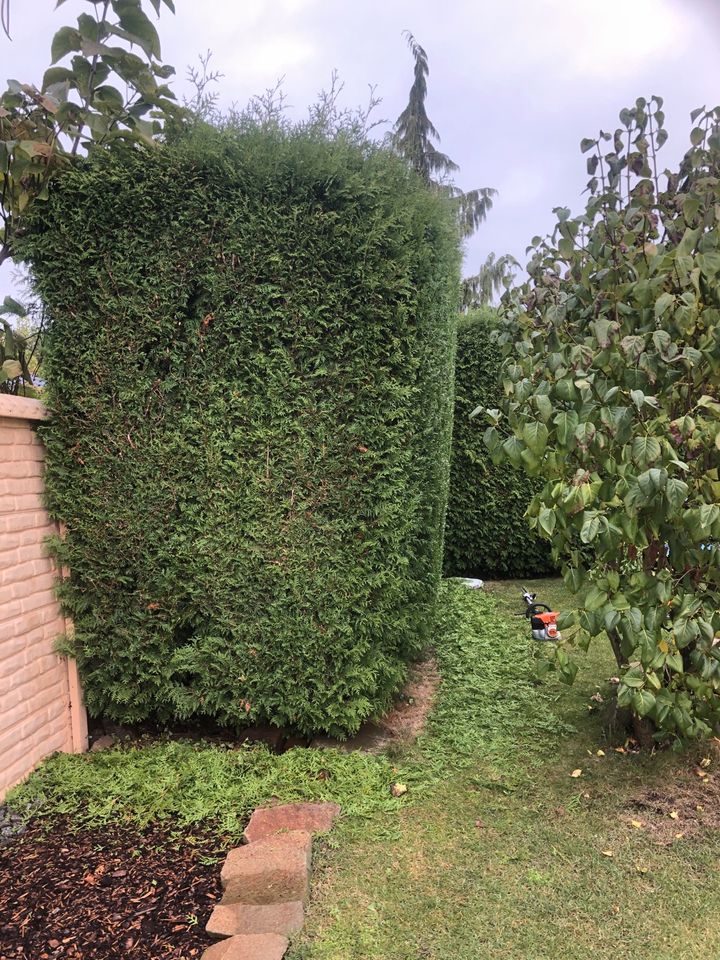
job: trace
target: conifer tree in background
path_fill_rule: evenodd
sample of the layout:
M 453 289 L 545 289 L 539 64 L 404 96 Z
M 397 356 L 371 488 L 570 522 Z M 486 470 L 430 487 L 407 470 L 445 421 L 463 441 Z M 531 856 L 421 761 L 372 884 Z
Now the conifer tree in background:
M 439 150 L 435 144 L 440 142 L 440 135 L 427 114 L 426 104 L 429 69 L 427 53 L 408 30 L 403 32 L 414 59 L 414 76 L 407 105 L 396 121 L 390 139 L 392 146 L 426 182 L 445 192 L 456 205 L 459 226 L 463 237 L 470 237 L 485 220 L 492 207 L 497 191 L 492 188 L 480 188 L 465 192 L 456 187 L 450 178 L 460 168 L 451 158 Z M 494 293 L 501 289 L 508 274 L 508 267 L 514 265 L 512 258 L 505 255 L 496 260 L 492 253 L 479 273 L 463 280 L 463 308 L 476 307 L 489 303 Z

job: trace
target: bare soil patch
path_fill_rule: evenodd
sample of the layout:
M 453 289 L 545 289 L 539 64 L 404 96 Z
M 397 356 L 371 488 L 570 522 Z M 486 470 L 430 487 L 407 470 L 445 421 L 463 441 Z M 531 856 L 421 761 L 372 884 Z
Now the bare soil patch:
M 632 799 L 629 813 L 622 819 L 641 824 L 655 842 L 662 845 L 669 845 L 676 840 L 692 838 L 720 829 L 720 782 L 715 774 L 707 774 L 702 767 L 696 765 L 681 773 L 664 788 L 652 788 L 643 791 Z

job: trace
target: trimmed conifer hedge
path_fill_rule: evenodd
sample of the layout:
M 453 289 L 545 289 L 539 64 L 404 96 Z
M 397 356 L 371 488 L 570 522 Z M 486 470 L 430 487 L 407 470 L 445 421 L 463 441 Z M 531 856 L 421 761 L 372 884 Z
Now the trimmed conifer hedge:
M 498 407 L 502 391 L 499 379 L 501 360 L 500 350 L 490 339 L 495 320 L 494 310 L 476 311 L 462 319 L 458 329 L 455 392 L 455 418 L 452 450 L 450 488 L 445 535 L 445 573 L 449 576 L 468 576 L 490 578 L 520 578 L 546 575 L 555 572 L 548 544 L 531 531 L 524 516 L 527 506 L 542 482 L 528 477 L 523 471 L 506 464 L 494 465 L 483 441 L 484 424 L 482 418 L 470 420 L 469 415 L 476 406 Z
M 62 177 L 23 245 L 51 322 L 48 338 L 48 401 L 54 417 L 45 430 L 49 509 L 68 529 L 57 556 L 72 572 L 61 598 L 76 627 L 69 650 L 78 659 L 90 712 L 126 722 L 207 717 L 231 726 L 266 721 L 311 733 L 347 734 L 388 701 L 403 679 L 407 661 L 424 645 L 432 620 L 442 561 L 442 528 L 447 496 L 459 250 L 452 214 L 401 162 L 381 149 L 323 140 L 311 134 L 253 130 L 233 137 L 215 133 L 119 161 L 101 157 Z

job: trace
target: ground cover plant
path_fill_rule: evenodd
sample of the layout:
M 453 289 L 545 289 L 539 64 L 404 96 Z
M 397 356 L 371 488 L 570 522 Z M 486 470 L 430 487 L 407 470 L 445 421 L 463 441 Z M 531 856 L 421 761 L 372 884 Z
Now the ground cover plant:
M 522 469 L 511 464 L 495 465 L 483 441 L 483 425 L 476 419 L 469 416 L 479 403 L 495 408 L 502 398 L 501 376 L 502 352 L 491 336 L 498 321 L 494 309 L 486 308 L 463 315 L 459 321 L 455 376 L 455 404 L 449 494 L 444 546 L 444 567 L 446 576 L 470 576 L 488 578 L 540 576 L 555 571 L 549 547 L 529 526 L 524 514 L 541 483 L 528 477 Z
M 577 669 L 569 645 L 587 646 L 593 637 L 608 636 L 621 674 L 617 701 L 634 712 L 638 735 L 676 743 L 713 734 L 720 720 L 720 650 L 715 639 L 720 629 L 720 474 L 720 233 L 717 214 L 720 197 L 720 108 L 694 110 L 689 150 L 677 170 L 660 173 L 658 153 L 666 139 L 661 97 L 653 97 L 621 112 L 619 129 L 582 142 L 590 175 L 588 209 L 576 219 L 562 208 L 554 238 L 536 241 L 527 283 L 505 298 L 508 325 L 501 338 L 506 351 L 504 412 L 490 410 L 486 441 L 496 460 L 507 458 L 546 479 L 529 512 L 533 526 L 549 540 L 571 587 L 584 595 L 576 629 L 548 661 L 570 682 Z
M 712 957 L 720 948 L 719 895 L 714 879 L 720 847 L 717 810 L 720 798 L 714 746 L 687 755 L 642 753 L 615 719 L 612 703 L 614 660 L 608 643 L 592 646 L 573 687 L 532 679 L 536 655 L 521 608 L 519 582 L 490 583 L 487 596 L 449 583 L 444 586 L 434 650 L 445 679 L 425 733 L 412 750 L 379 756 L 297 748 L 275 757 L 262 747 L 236 751 L 224 746 L 165 742 L 51 760 L 10 798 L 13 809 L 36 811 L 27 847 L 11 843 L 0 855 L 8 898 L 25 882 L 16 865 L 41 835 L 84 852 L 87 873 L 95 875 L 104 852 L 90 853 L 85 842 L 91 837 L 112 855 L 110 837 L 132 830 L 134 850 L 157 828 L 170 844 L 194 835 L 201 856 L 222 857 L 203 846 L 211 834 L 221 846 L 233 841 L 250 806 L 270 800 L 327 799 L 342 803 L 343 817 L 316 857 L 312 897 L 305 927 L 291 948 L 292 960 L 411 960 L 452 956 L 464 960 L 489 960 L 500 953 L 512 960 L 641 960 Z M 159 919 L 180 914 L 151 912 L 137 942 L 147 949 L 144 931 L 175 937 L 164 942 L 195 944 L 196 925 Z M 557 609 L 571 609 L 575 600 L 559 580 L 524 583 Z M 41 915 L 25 929 L 29 936 L 50 929 Z M 199 927 L 213 900 L 209 893 L 196 914 Z M 401 782 L 408 793 L 394 798 L 389 788 Z M 138 873 L 147 893 L 150 875 Z
M 61 178 L 22 244 L 50 319 L 46 362 L 52 419 L 46 430 L 48 507 L 68 528 L 56 555 L 71 571 L 60 596 L 76 627 L 67 649 L 79 661 L 89 711 L 126 722 L 210 717 L 224 724 L 269 722 L 307 732 L 348 733 L 389 700 L 405 675 L 406 661 L 425 645 L 439 582 L 450 445 L 454 332 L 459 284 L 457 227 L 446 203 L 390 152 L 338 135 L 332 142 L 315 130 L 267 125 L 225 135 L 209 130 L 152 153 L 137 151 L 119 160 L 102 156 Z

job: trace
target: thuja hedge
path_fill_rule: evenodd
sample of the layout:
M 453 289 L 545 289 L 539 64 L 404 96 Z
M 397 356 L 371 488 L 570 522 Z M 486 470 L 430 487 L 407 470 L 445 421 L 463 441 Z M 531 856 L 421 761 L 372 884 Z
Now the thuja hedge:
M 452 450 L 450 489 L 445 536 L 445 571 L 448 576 L 477 576 L 491 578 L 540 576 L 554 571 L 547 544 L 530 531 L 524 514 L 538 487 L 538 480 L 529 478 L 523 471 L 509 465 L 494 466 L 483 442 L 484 424 L 481 419 L 470 419 L 469 414 L 479 405 L 498 408 L 502 391 L 499 381 L 501 358 L 499 349 L 490 339 L 495 320 L 494 311 L 489 309 L 472 313 L 461 320 L 457 338 L 455 418 Z
M 456 228 L 446 206 L 397 159 L 380 149 L 323 140 L 311 134 L 255 130 L 233 137 L 214 134 L 114 161 L 102 157 L 63 177 L 22 245 L 49 316 L 48 359 L 47 487 L 50 510 L 68 529 L 57 555 L 71 570 L 62 598 L 76 629 L 68 648 L 78 659 L 89 710 L 124 722 L 208 718 L 233 726 L 266 721 L 303 731 L 346 734 L 386 703 L 404 677 L 407 662 L 427 642 L 441 570 L 452 411 L 452 375 L 459 262 Z

